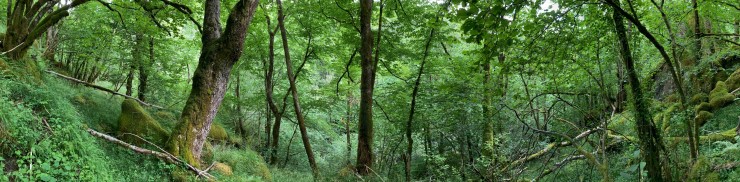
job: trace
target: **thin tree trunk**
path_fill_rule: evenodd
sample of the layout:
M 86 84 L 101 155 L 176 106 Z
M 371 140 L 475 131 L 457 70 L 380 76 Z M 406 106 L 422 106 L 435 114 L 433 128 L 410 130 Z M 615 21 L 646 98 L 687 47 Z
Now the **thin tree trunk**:
M 619 13 L 621 17 L 625 18 L 635 25 L 640 33 L 648 39 L 659 52 L 661 56 L 669 67 L 671 74 L 680 97 L 682 103 L 687 103 L 686 95 L 683 88 L 680 78 L 677 71 L 673 64 L 670 57 L 667 53 L 664 48 L 657 40 L 638 19 L 627 12 L 619 6 L 619 2 L 614 0 L 607 0 L 606 3 L 613 8 L 615 12 Z
M 421 79 L 424 69 L 429 50 L 430 45 L 434 36 L 435 31 L 436 30 L 432 29 L 426 43 L 420 68 L 415 83 L 412 94 L 411 106 L 408 120 L 406 124 L 406 132 L 407 148 L 405 160 L 405 173 L 406 181 L 412 181 L 411 174 L 411 165 L 410 165 L 412 157 L 413 151 L 413 146 L 412 127 L 414 115 L 415 113 L 416 99 L 418 95 L 418 91 L 420 86 Z
M 701 29 L 700 18 L 698 12 L 698 6 L 696 0 L 692 0 L 693 14 L 694 18 L 693 21 L 695 25 L 694 28 L 695 37 L 694 38 L 694 59 L 698 64 L 701 59 L 702 54 L 701 33 L 702 35 Z M 699 127 L 692 119 L 687 121 L 687 127 L 689 138 L 690 153 L 692 165 L 696 161 L 699 155 L 698 147 L 698 131 Z
M 614 10 L 613 15 L 617 36 L 619 43 L 621 57 L 625 65 L 628 78 L 632 93 L 632 105 L 636 112 L 635 115 L 636 125 L 640 141 L 641 154 L 646 163 L 645 169 L 648 171 L 648 175 L 649 181 L 663 181 L 661 164 L 660 161 L 660 146 L 662 146 L 662 140 L 654 124 L 647 104 L 643 95 L 635 68 L 626 34 L 622 15 Z M 618 3 L 617 6 L 613 9 L 618 9 Z
M 297 90 L 296 81 L 295 82 L 296 77 L 293 76 L 293 65 L 290 56 L 287 34 L 287 31 L 285 27 L 285 18 L 283 6 L 281 0 L 277 0 L 278 10 L 278 25 L 280 29 L 287 71 L 287 75 L 289 79 L 290 85 L 290 89 L 292 94 L 294 110 L 297 118 L 302 140 L 307 157 L 311 168 L 313 173 L 314 179 L 318 179 L 319 171 L 315 161 L 314 155 L 309 141 L 308 135 L 305 124 L 305 119 L 303 115 L 299 97 Z M 311 45 L 311 37 L 310 32 L 307 46 L 305 59 L 307 59 L 309 54 L 309 50 Z
M 346 143 L 347 151 L 346 155 L 347 161 L 347 165 L 351 165 L 351 150 L 352 152 L 351 135 L 350 124 L 353 118 L 352 117 L 352 101 L 354 98 L 351 89 L 346 92 L 348 93 L 347 100 L 347 105 L 345 125 Z M 347 80 L 348 84 L 351 84 L 350 80 Z
M 137 95 L 140 100 L 145 101 L 146 101 L 146 93 L 148 89 L 148 74 L 150 67 L 154 62 L 154 41 L 152 37 L 150 37 L 148 43 L 148 61 L 142 60 L 144 59 L 139 60 L 140 65 L 139 66 L 139 80 L 138 93 Z M 139 40 L 142 41 L 144 40 Z
M 242 0 L 236 3 L 229 14 L 224 32 L 221 28 L 221 2 L 217 0 L 209 0 L 205 1 L 204 26 L 202 37 L 202 47 L 198 65 L 194 75 L 192 89 L 184 108 L 178 125 L 173 131 L 168 143 L 168 149 L 173 155 L 184 158 L 188 163 L 197 167 L 200 163 L 200 156 L 212 123 L 225 94 L 231 70 L 240 57 L 242 52 L 245 38 L 259 0 Z
M 362 69 L 360 90 L 361 94 L 359 115 L 358 138 L 357 160 L 356 163 L 357 172 L 361 175 L 367 175 L 371 174 L 374 159 L 372 146 L 373 144 L 373 118 L 372 114 L 375 66 L 372 58 L 373 42 L 370 24 L 372 12 L 373 0 L 360 0 L 360 13 L 361 27 L 360 31 L 361 41 L 361 47 L 360 51 L 361 57 L 361 65 Z

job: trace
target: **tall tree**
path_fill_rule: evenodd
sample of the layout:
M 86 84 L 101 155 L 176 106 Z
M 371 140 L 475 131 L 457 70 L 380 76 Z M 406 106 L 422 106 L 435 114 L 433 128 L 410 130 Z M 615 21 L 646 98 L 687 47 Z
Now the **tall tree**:
M 356 167 L 357 171 L 360 175 L 366 175 L 371 174 L 374 159 L 373 148 L 373 118 L 372 114 L 373 100 L 375 65 L 372 58 L 373 46 L 373 37 L 370 25 L 372 12 L 373 0 L 360 0 L 360 28 L 361 46 L 360 51 L 362 72 L 361 70 L 360 99 L 359 121 L 358 132 L 358 143 Z
M 290 56 L 290 52 L 288 42 L 287 31 L 285 27 L 285 17 L 284 12 L 283 5 L 281 0 L 277 0 L 278 10 L 278 25 L 280 29 L 287 71 L 287 75 L 289 79 L 290 85 L 290 90 L 292 95 L 293 101 L 294 110 L 297 118 L 302 140 L 304 147 L 312 172 L 314 179 L 318 179 L 318 174 L 319 172 L 311 146 L 305 124 L 305 120 L 300 103 L 299 95 L 298 95 L 296 83 L 293 73 L 293 65 Z M 310 54 L 309 51 L 311 44 L 311 36 L 309 32 L 309 40 L 306 51 L 307 56 Z
M 200 53 L 199 62 L 194 74 L 192 88 L 188 99 L 182 112 L 179 123 L 173 131 L 168 144 L 168 149 L 172 154 L 183 158 L 192 165 L 199 166 L 202 148 L 206 141 L 211 125 L 225 94 L 231 70 L 242 54 L 245 38 L 259 0 L 241 0 L 234 5 L 228 16 L 226 27 L 222 31 L 221 22 L 221 0 L 207 0 L 205 3 L 204 24 L 201 41 L 202 45 Z
M 411 174 L 411 160 L 413 152 L 413 145 L 412 128 L 413 120 L 415 112 L 418 93 L 421 81 L 421 76 L 422 76 L 428 55 L 431 42 L 434 37 L 435 30 L 432 29 L 426 42 L 423 55 L 422 60 L 413 89 L 412 94 L 411 106 L 408 119 L 406 125 L 406 132 L 407 148 L 405 160 L 405 175 L 406 181 L 412 181 Z
M 626 32 L 623 20 L 622 14 L 615 10 L 613 13 L 613 18 L 619 44 L 619 52 L 626 69 L 627 74 L 632 93 L 632 106 L 635 111 L 635 118 L 641 152 L 643 158 L 646 162 L 645 168 L 648 172 L 649 181 L 654 181 L 656 182 L 663 181 L 661 164 L 660 160 L 662 140 L 652 120 L 648 104 L 645 100 L 634 64 L 630 49 L 629 41 L 627 39 Z M 613 3 L 620 3 L 609 0 Z

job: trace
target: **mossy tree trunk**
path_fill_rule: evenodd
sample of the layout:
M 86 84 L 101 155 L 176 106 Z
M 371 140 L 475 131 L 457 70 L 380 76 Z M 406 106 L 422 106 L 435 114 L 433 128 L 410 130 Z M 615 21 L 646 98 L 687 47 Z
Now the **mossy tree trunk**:
M 373 118 L 372 114 L 375 66 L 372 56 L 373 48 L 373 36 L 371 30 L 370 24 L 372 12 L 373 0 L 360 0 L 360 21 L 361 26 L 360 30 L 361 42 L 361 47 L 360 51 L 361 59 L 361 79 L 360 90 L 361 92 L 360 101 L 358 135 L 358 143 L 356 167 L 357 171 L 360 175 L 367 175 L 371 174 L 374 159 L 372 146 L 373 142 Z
M 288 78 L 289 78 L 291 94 L 292 94 L 294 110 L 297 118 L 302 140 L 307 157 L 315 180 L 318 179 L 319 172 L 311 146 L 305 124 L 305 120 L 300 103 L 299 95 L 298 95 L 296 83 L 293 71 L 293 65 L 291 60 L 288 42 L 287 31 L 285 27 L 285 18 L 283 5 L 281 0 L 277 0 L 278 10 L 278 25 L 280 29 L 286 65 L 287 73 Z M 311 36 L 309 31 L 309 36 L 308 43 L 306 51 L 306 56 L 304 59 L 308 58 L 311 41 Z
M 623 20 L 622 14 L 614 11 L 613 16 L 617 36 L 619 43 L 619 47 L 620 55 L 625 66 L 628 79 L 632 93 L 632 104 L 635 114 L 636 125 L 640 142 L 641 155 L 646 162 L 645 170 L 648 170 L 648 177 L 649 181 L 663 181 L 662 170 L 660 160 L 662 141 L 657 129 L 654 124 L 647 104 L 645 100 L 635 68 L 629 45 Z M 608 0 L 617 5 L 614 9 L 618 8 L 618 1 Z
M 44 1 L 22 0 L 8 0 L 6 10 L 6 30 L 5 35 L 0 35 L 0 53 L 5 54 L 12 60 L 18 60 L 22 58 L 37 39 L 41 37 L 51 27 L 57 24 L 63 18 L 69 15 L 68 10 L 90 1 L 88 0 L 74 0 L 65 5 L 58 7 L 60 1 Z
M 226 92 L 231 69 L 239 59 L 241 55 L 245 38 L 259 0 L 242 0 L 236 3 L 230 12 L 225 29 L 222 31 L 220 19 L 221 4 L 220 0 L 207 0 L 205 3 L 204 24 L 203 34 L 201 39 L 202 45 L 198 66 L 195 71 L 192 88 L 188 99 L 182 112 L 179 123 L 173 131 L 168 142 L 168 149 L 173 155 L 184 158 L 190 165 L 199 166 L 202 149 L 214 118 Z

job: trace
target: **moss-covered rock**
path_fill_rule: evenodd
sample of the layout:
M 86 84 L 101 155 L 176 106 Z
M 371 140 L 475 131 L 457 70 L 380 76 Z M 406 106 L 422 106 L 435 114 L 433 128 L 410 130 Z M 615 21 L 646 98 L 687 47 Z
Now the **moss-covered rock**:
M 694 107 L 695 113 L 698 113 L 702 111 L 711 111 L 712 109 L 712 108 L 708 102 L 702 102 L 702 103 Z
M 229 165 L 222 163 L 218 163 L 218 162 L 214 164 L 213 169 L 219 173 L 223 175 L 229 176 L 233 175 L 233 173 L 232 169 Z
M 716 83 L 716 85 L 714 89 L 710 92 L 709 101 L 709 105 L 710 105 L 712 109 L 718 109 L 723 107 L 731 103 L 732 103 L 735 98 L 735 96 L 729 93 L 726 85 L 725 82 L 721 81 Z
M 694 164 L 689 170 L 688 176 L 687 176 L 689 181 L 693 181 L 710 182 L 720 181 L 719 179 L 719 175 L 712 170 L 711 162 L 707 158 L 703 157 L 699 157 L 695 163 Z
M 219 178 L 219 180 L 230 181 L 244 181 L 243 177 L 256 176 L 261 178 L 265 181 L 272 181 L 272 175 L 267 165 L 264 161 L 262 157 L 256 152 L 252 150 L 248 149 L 240 149 L 228 148 L 221 146 L 215 146 L 213 151 L 216 151 L 214 156 L 215 160 L 223 163 L 231 167 L 233 171 L 233 176 Z
M 211 126 L 208 137 L 212 140 L 219 141 L 228 141 L 228 134 L 224 128 L 223 127 L 223 126 L 217 123 L 213 123 Z
M 739 88 L 740 88 L 740 68 L 738 68 L 728 77 L 726 81 L 725 80 L 728 90 L 729 91 L 733 91 Z
M 136 137 L 129 135 L 123 135 L 127 133 L 134 134 L 144 138 L 162 147 L 165 143 L 169 136 L 168 132 L 155 120 L 151 117 L 147 111 L 143 109 L 139 103 L 132 99 L 127 99 L 123 101 L 121 108 L 121 114 L 119 118 L 118 134 L 122 140 L 139 145 L 145 143 Z
M 705 122 L 707 121 L 713 117 L 713 114 L 707 111 L 700 111 L 696 116 L 694 119 L 694 122 L 700 127 L 707 123 Z
M 692 96 L 692 97 L 689 104 L 694 105 L 700 104 L 700 103 L 704 102 L 708 102 L 709 98 L 709 96 L 705 93 L 699 93 Z

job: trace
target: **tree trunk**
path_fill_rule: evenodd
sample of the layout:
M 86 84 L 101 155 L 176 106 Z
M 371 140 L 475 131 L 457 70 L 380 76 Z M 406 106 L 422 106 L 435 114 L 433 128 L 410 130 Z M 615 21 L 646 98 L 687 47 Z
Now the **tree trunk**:
M 303 144 L 306 152 L 310 167 L 312 168 L 312 173 L 315 180 L 319 178 L 318 176 L 319 172 L 309 140 L 305 124 L 305 119 L 303 115 L 299 97 L 295 81 L 296 77 L 293 76 L 293 65 L 290 56 L 287 34 L 287 31 L 285 27 L 285 17 L 282 2 L 281 0 L 277 0 L 278 8 L 278 25 L 280 29 L 287 71 L 288 76 L 290 84 L 290 89 L 292 94 L 294 110 L 297 118 Z M 307 59 L 309 52 L 311 41 L 311 36 L 309 32 L 309 40 L 306 51 L 306 59 Z
M 276 30 L 271 30 L 271 18 L 266 14 L 266 19 L 267 29 L 269 37 L 269 49 L 268 62 L 266 71 L 265 76 L 265 87 L 266 99 L 268 104 L 268 108 L 272 113 L 274 120 L 272 129 L 271 133 L 270 150 L 270 155 L 269 160 L 271 165 L 277 165 L 277 160 L 278 155 L 277 150 L 279 149 L 280 129 L 281 125 L 282 115 L 285 110 L 285 97 L 283 100 L 283 109 L 280 111 L 274 101 L 273 81 L 274 69 L 274 41 Z
M 662 146 L 662 140 L 654 124 L 649 110 L 641 89 L 637 74 L 635 70 L 629 45 L 625 32 L 625 29 L 622 14 L 614 11 L 613 15 L 617 36 L 619 42 L 620 54 L 625 65 L 629 83 L 631 85 L 632 97 L 632 105 L 636 112 L 635 117 L 637 130 L 639 135 L 641 154 L 646 163 L 645 169 L 648 170 L 648 175 L 649 181 L 663 181 L 660 159 L 660 146 Z
M 129 68 L 129 71 L 127 75 L 126 82 L 125 84 L 126 90 L 125 94 L 129 96 L 132 96 L 133 92 L 133 83 L 134 75 L 136 68 L 134 64 L 132 62 Z M 76 74 L 74 77 L 78 77 Z M 76 70 L 75 72 L 77 72 Z
M 372 146 L 373 144 L 373 118 L 372 114 L 373 98 L 375 65 L 372 58 L 373 44 L 372 34 L 370 24 L 372 12 L 373 0 L 360 0 L 360 10 L 361 30 L 360 34 L 361 38 L 361 50 L 360 48 L 362 73 L 361 74 L 361 84 L 360 88 L 361 94 L 359 115 L 358 138 L 357 160 L 356 163 L 357 172 L 361 175 L 367 175 L 371 174 L 374 159 Z
M 420 86 L 421 79 L 428 54 L 429 48 L 431 43 L 434 36 L 435 31 L 436 30 L 432 29 L 426 43 L 420 68 L 415 83 L 412 94 L 411 106 L 408 120 L 406 124 L 406 132 L 407 148 L 405 160 L 405 173 L 406 181 L 411 181 L 411 165 L 410 165 L 412 157 L 413 151 L 413 146 L 412 127 L 414 115 L 415 113 L 416 99 L 418 95 L 418 91 Z
M 346 92 L 348 93 L 347 98 L 347 105 L 345 125 L 346 145 L 347 152 L 346 155 L 347 161 L 347 165 L 351 165 L 351 148 L 352 150 L 351 135 L 350 124 L 353 119 L 352 116 L 352 107 L 353 103 L 352 101 L 354 98 L 351 89 Z M 347 80 L 348 84 L 351 84 L 350 80 Z
M 145 101 L 146 101 L 146 95 L 148 83 L 148 74 L 150 67 L 154 62 L 154 41 L 152 37 L 150 37 L 148 43 L 148 61 L 143 60 L 145 59 L 140 59 L 139 62 L 140 63 L 138 67 L 139 69 L 139 81 L 138 90 L 137 88 L 138 93 L 137 95 L 140 100 Z M 140 41 L 137 41 L 137 46 L 141 46 L 139 45 L 138 45 L 142 40 L 138 40 Z
M 698 6 L 696 0 L 692 0 L 693 14 L 694 17 L 693 22 L 695 24 L 694 29 L 695 36 L 694 39 L 694 59 L 697 64 L 701 59 L 702 51 L 701 36 L 702 32 L 701 31 L 700 18 L 698 12 Z M 690 155 L 692 164 L 696 161 L 699 155 L 698 146 L 698 125 L 692 120 L 687 120 L 687 132 L 689 140 Z
M 202 149 L 214 118 L 222 101 L 227 88 L 230 72 L 233 66 L 239 59 L 241 55 L 245 38 L 259 0 L 242 0 L 235 4 L 228 17 L 226 26 L 223 32 L 220 23 L 220 17 L 221 2 L 217 0 L 207 0 L 205 4 L 204 23 L 204 28 L 201 40 L 202 48 L 198 66 L 193 77 L 193 83 L 191 91 L 180 118 L 180 122 L 173 131 L 168 143 L 168 149 L 171 154 L 184 158 L 190 165 L 199 166 Z
M 45 42 L 46 47 L 42 57 L 47 60 L 51 62 L 53 65 L 57 65 L 57 61 L 55 58 L 56 49 L 57 49 L 59 42 L 58 35 L 59 29 L 58 25 L 54 25 L 56 26 L 49 27 L 49 28 L 46 33 L 46 44 Z

